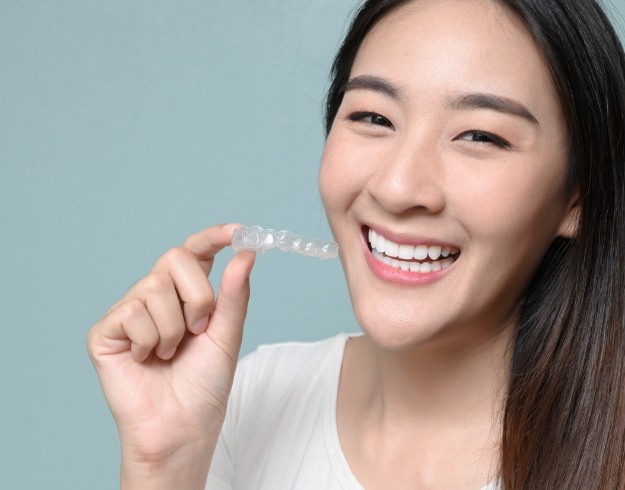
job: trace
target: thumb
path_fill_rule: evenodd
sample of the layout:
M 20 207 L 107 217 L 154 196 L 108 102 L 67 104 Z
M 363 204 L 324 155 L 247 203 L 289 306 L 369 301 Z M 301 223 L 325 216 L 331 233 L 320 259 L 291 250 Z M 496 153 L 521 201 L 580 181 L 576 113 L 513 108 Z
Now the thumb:
M 244 322 L 246 317 L 250 294 L 249 277 L 255 261 L 256 253 L 247 251 L 236 254 L 227 265 L 224 271 L 215 303 L 215 307 L 210 319 L 206 333 L 220 348 L 236 362 L 241 345 Z

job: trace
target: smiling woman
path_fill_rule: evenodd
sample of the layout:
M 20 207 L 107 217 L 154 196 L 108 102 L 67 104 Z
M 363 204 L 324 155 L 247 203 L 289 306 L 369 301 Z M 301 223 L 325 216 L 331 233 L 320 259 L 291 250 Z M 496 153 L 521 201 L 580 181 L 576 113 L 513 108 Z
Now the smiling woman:
M 341 336 L 314 344 L 286 344 L 261 348 L 236 366 L 254 257 L 249 251 L 237 254 L 227 266 L 216 298 L 206 278 L 218 251 L 231 243 L 236 224 L 210 228 L 189 238 L 184 246 L 165 253 L 148 276 L 138 282 L 89 333 L 89 349 L 120 431 L 122 447 L 122 485 L 126 488 L 202 488 L 208 477 L 208 488 L 381 488 L 600 489 L 625 487 L 625 142 L 622 137 L 625 109 L 625 55 L 606 17 L 595 1 L 517 0 L 367 0 L 361 5 L 334 62 L 326 109 L 327 138 L 320 171 L 320 189 L 330 225 L 338 245 L 354 311 L 364 336 Z
M 516 320 L 518 300 L 555 236 L 570 236 L 576 194 L 566 187 L 567 126 L 548 67 L 537 50 L 534 40 L 517 15 L 490 2 L 465 3 L 417 1 L 397 8 L 374 26 L 364 40 L 356 56 L 327 139 L 320 176 L 321 190 L 332 230 L 342 249 L 343 264 L 359 324 L 377 344 L 403 349 L 434 344 L 447 348 L 483 336 L 511 334 Z M 384 249 L 376 242 L 377 252 L 396 260 L 395 245 L 428 247 L 445 245 L 460 250 L 450 267 L 419 274 L 405 270 L 405 263 L 384 262 L 383 258 L 363 251 L 362 229 L 371 230 L 387 242 Z M 428 284 L 428 288 L 396 287 Z M 361 280 L 372 272 L 371 280 Z

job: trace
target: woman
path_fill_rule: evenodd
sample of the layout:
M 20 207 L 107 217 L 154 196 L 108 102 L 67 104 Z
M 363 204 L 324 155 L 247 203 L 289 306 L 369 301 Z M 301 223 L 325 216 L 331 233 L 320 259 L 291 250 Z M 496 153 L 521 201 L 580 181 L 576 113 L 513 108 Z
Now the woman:
M 552 488 L 625 488 L 625 311 L 625 160 L 623 136 L 625 55 L 601 8 L 592 0 L 368 0 L 360 8 L 336 58 L 326 109 L 327 140 L 321 166 L 320 188 L 331 227 L 339 246 L 355 315 L 365 334 L 312 344 L 290 344 L 262 348 L 241 363 L 230 395 L 248 298 L 253 253 L 240 253 L 227 264 L 216 299 L 207 280 L 215 253 L 229 244 L 234 225 L 213 227 L 189 238 L 183 247 L 169 251 L 91 330 L 87 344 L 121 435 L 123 488 L 203 488 L 209 471 L 208 488 Z

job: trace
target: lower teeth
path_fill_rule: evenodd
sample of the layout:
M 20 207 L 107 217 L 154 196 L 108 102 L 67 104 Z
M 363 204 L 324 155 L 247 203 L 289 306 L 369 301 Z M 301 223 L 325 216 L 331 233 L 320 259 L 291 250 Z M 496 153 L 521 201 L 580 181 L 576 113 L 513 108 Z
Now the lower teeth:
M 436 272 L 450 267 L 454 261 L 451 257 L 440 260 L 429 262 L 411 262 L 394 259 L 382 254 L 373 248 L 372 252 L 373 256 L 378 260 L 395 268 L 405 271 L 424 273 Z

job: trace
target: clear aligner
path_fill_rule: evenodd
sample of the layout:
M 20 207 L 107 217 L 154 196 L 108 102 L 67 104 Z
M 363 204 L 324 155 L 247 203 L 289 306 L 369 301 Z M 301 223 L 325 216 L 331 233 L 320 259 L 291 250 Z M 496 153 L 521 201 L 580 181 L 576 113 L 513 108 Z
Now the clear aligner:
M 323 260 L 335 258 L 338 256 L 338 246 L 335 242 L 331 241 L 314 240 L 303 237 L 286 230 L 276 231 L 272 229 L 264 229 L 259 226 L 241 226 L 235 229 L 232 238 L 232 247 L 237 252 L 245 250 L 250 250 L 262 253 L 272 248 L 276 248 L 284 252 L 294 252 L 302 255 L 319 258 Z

